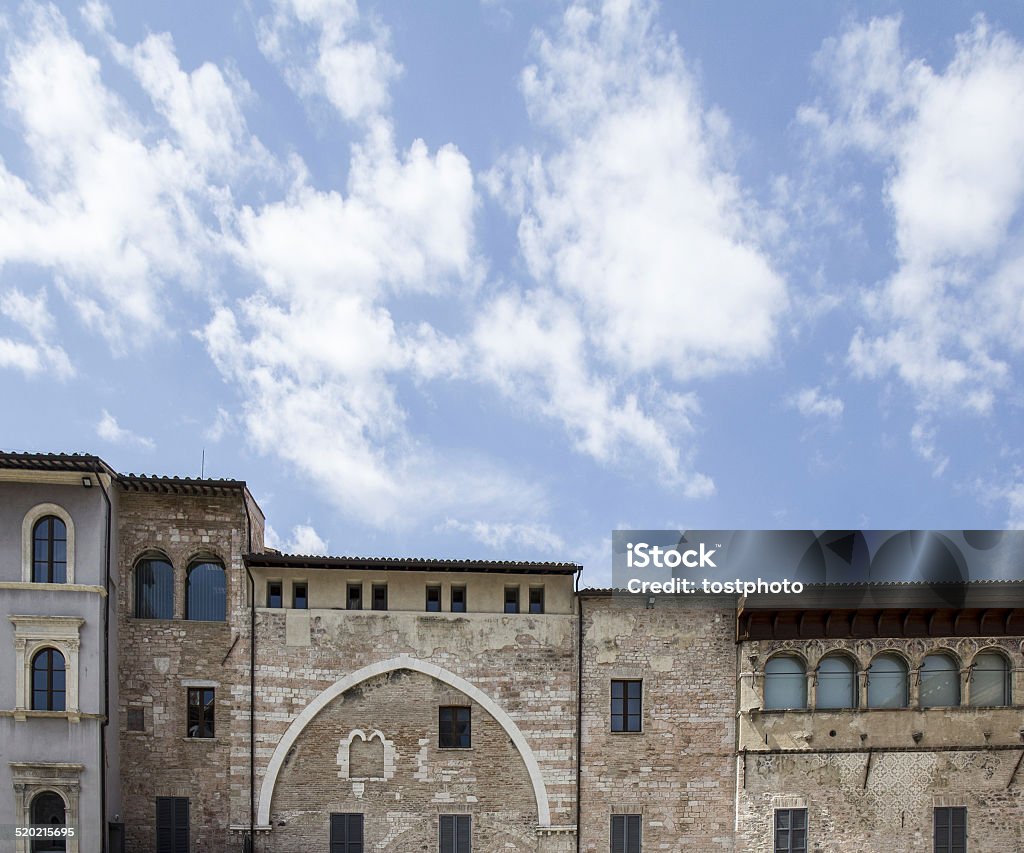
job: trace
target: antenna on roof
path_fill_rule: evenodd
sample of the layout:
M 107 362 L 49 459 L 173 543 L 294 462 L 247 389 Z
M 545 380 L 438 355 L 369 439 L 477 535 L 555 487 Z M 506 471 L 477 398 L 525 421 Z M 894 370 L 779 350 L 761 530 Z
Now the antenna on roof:
M 203 448 L 202 451 L 201 474 L 200 479 L 205 479 L 205 448 Z

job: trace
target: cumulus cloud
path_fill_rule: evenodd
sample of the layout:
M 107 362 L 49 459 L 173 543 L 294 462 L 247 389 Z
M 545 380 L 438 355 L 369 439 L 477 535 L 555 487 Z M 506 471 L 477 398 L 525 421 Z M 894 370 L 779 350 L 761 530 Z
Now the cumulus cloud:
M 497 523 L 481 521 L 463 521 L 455 519 L 447 519 L 439 529 L 466 534 L 473 539 L 497 551 L 507 552 L 512 549 L 523 549 L 561 555 L 560 559 L 565 559 L 566 545 L 562 537 L 552 531 L 547 525 L 522 523 Z
M 1010 380 L 1012 363 L 1023 343 L 1019 333 L 1024 315 L 1024 234 L 1020 212 L 1024 209 L 1024 47 L 1006 33 L 995 31 L 979 16 L 970 31 L 957 36 L 953 58 L 944 69 L 906 55 L 897 18 L 876 19 L 825 42 L 816 62 L 829 94 L 801 110 L 800 120 L 816 130 L 828 151 L 859 150 L 885 167 L 884 197 L 893 219 L 897 268 L 865 301 L 869 322 L 855 334 L 849 349 L 849 362 L 859 375 L 878 378 L 894 370 L 911 387 L 919 406 L 932 412 L 945 405 L 986 414 Z
M 530 118 L 551 144 L 508 154 L 486 178 L 489 189 L 517 218 L 521 253 L 537 285 L 530 293 L 500 295 L 482 316 L 476 331 L 488 377 L 529 400 L 536 409 L 568 426 L 581 450 L 601 460 L 637 452 L 654 461 L 663 483 L 684 484 L 691 494 L 708 494 L 713 488 L 710 478 L 693 471 L 688 450 L 696 400 L 690 395 L 659 387 L 745 368 L 773 354 L 778 320 L 787 305 L 786 286 L 759 245 L 756 209 L 717 153 L 728 146 L 728 123 L 718 111 L 705 107 L 673 37 L 657 29 L 655 3 L 637 2 L 573 3 L 554 33 L 536 35 L 536 62 L 523 72 L 522 87 Z M 547 339 L 545 350 L 555 361 L 540 367 L 515 347 L 519 333 Z
M 793 394 L 788 399 L 789 405 L 794 408 L 802 415 L 809 418 L 821 417 L 831 420 L 837 420 L 842 416 L 844 409 L 843 401 L 822 391 L 821 387 L 809 387 L 801 389 Z
M 927 419 L 914 422 L 910 432 L 911 445 L 919 457 L 932 466 L 933 476 L 940 477 L 945 471 L 949 463 L 949 457 L 940 452 L 935 441 L 936 431 Z
M 149 450 L 155 449 L 155 442 L 151 439 L 137 434 L 128 429 L 121 427 L 114 416 L 104 409 L 96 427 L 96 434 L 103 440 L 113 444 L 132 445 Z
M 0 336 L 0 367 L 10 367 L 20 370 L 27 375 L 35 375 L 45 371 L 61 379 L 71 378 L 75 372 L 70 360 L 63 348 L 53 343 L 56 336 L 56 322 L 48 308 L 45 290 L 41 290 L 34 296 L 29 296 L 16 287 L 0 293 L 0 313 L 22 329 L 28 340 L 16 340 Z

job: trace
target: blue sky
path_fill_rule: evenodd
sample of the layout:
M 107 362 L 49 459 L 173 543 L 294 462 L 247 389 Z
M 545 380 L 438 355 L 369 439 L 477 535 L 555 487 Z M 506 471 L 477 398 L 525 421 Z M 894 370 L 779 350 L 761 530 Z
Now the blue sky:
M 207 475 L 245 478 L 268 516 L 274 546 L 299 553 L 578 560 L 592 583 L 607 581 L 612 528 L 974 528 L 1024 526 L 1024 394 L 1024 13 L 1018 3 L 835 3 L 474 2 L 358 4 L 349 0 L 104 5 L 93 1 L 10 8 L 0 19 L 0 375 L 7 404 L 0 415 L 4 448 L 97 452 L 119 470 L 198 476 L 204 450 Z

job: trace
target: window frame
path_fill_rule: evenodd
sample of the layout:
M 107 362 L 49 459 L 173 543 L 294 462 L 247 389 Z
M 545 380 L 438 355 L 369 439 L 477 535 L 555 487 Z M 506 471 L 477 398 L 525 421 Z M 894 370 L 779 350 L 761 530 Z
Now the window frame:
M 292 582 L 292 609 L 305 610 L 309 610 L 309 591 L 308 582 L 304 581 Z M 299 590 L 302 590 L 301 599 L 303 604 L 299 604 L 300 597 Z
M 809 830 L 808 811 L 806 807 L 793 807 L 791 808 L 775 808 L 773 816 L 773 830 L 772 849 L 773 853 L 808 853 L 808 838 Z M 803 831 L 803 845 L 794 846 L 793 831 Z M 779 832 L 789 833 L 785 847 L 780 847 Z M 781 815 L 786 815 L 788 824 L 786 827 L 779 827 Z M 803 826 L 795 826 L 794 817 L 799 815 Z
M 32 583 L 68 584 L 67 560 L 68 544 L 68 528 L 63 519 L 53 514 L 47 514 L 37 519 L 32 528 Z M 57 560 L 55 553 L 56 543 L 63 543 L 64 551 L 64 560 Z M 43 559 L 38 558 L 38 544 L 46 544 L 46 553 Z M 46 578 L 37 578 L 37 572 L 42 564 Z M 40 541 L 39 529 L 46 524 L 46 531 Z M 62 535 L 58 537 L 56 527 L 57 523 L 63 528 Z M 60 572 L 56 571 L 59 564 Z
M 472 815 L 468 813 L 459 814 L 439 814 L 438 829 L 438 847 L 439 853 L 472 853 Z M 450 848 L 445 846 L 445 823 L 451 823 L 451 835 L 452 843 Z M 459 844 L 460 828 L 465 834 L 465 844 Z
M 175 572 L 173 564 L 167 556 L 161 552 L 150 551 L 136 558 L 132 572 L 133 590 L 134 596 L 133 619 L 168 620 L 174 618 L 175 593 Z M 144 564 L 161 564 L 168 569 L 170 574 L 170 601 L 169 616 L 142 614 L 140 606 L 143 602 L 142 588 L 139 577 L 140 571 Z M 161 598 L 156 601 L 157 605 L 166 603 L 165 599 Z M 158 594 L 160 584 L 156 584 Z M 155 606 L 154 610 L 161 609 Z
M 520 613 L 520 587 L 517 585 L 514 586 L 510 585 L 504 587 L 503 602 L 503 613 L 508 614 L 516 614 Z
M 48 516 L 56 517 L 64 523 L 66 534 L 66 578 L 59 586 L 75 585 L 75 527 L 72 517 L 65 508 L 57 504 L 47 502 L 38 504 L 29 509 L 22 520 L 22 581 L 26 583 L 37 583 L 34 579 L 34 534 L 36 523 Z
M 643 822 L 641 814 L 630 813 L 632 814 L 611 814 L 610 819 L 610 832 L 609 839 L 610 853 L 642 853 L 643 839 Z M 617 823 L 619 825 L 618 830 L 621 834 L 622 843 L 620 848 L 616 846 Z M 630 829 L 635 829 L 635 846 L 630 843 Z
M 934 806 L 933 811 L 933 830 L 932 837 L 934 853 L 966 853 L 968 835 L 967 806 Z M 954 819 L 954 813 L 961 813 L 963 822 L 959 828 L 962 833 L 961 840 L 954 839 L 954 832 L 957 828 Z M 940 828 L 940 814 L 944 814 L 946 818 L 946 826 Z M 939 840 L 940 829 L 946 829 L 946 839 Z
M 269 580 L 266 585 L 266 607 L 272 609 L 284 609 L 284 584 L 283 580 Z M 273 592 L 276 586 L 276 596 Z M 273 603 L 276 597 L 277 604 Z
M 346 585 L 346 610 L 363 610 L 363 583 L 361 582 L 348 582 Z M 358 592 L 357 597 L 352 594 Z
M 765 661 L 763 673 L 763 689 L 764 711 L 806 710 L 808 706 L 808 692 L 807 665 L 805 660 L 799 655 L 787 652 L 774 654 Z M 773 682 L 775 691 L 782 691 L 790 683 L 782 679 L 799 679 L 799 686 L 793 689 L 799 691 L 800 700 L 798 704 L 789 703 L 779 704 L 770 700 L 769 691 L 769 685 Z M 799 667 L 799 672 L 769 672 L 769 667 L 784 661 L 793 662 Z
M 643 732 L 644 728 L 643 700 L 644 696 L 644 681 L 640 678 L 614 678 L 610 680 L 609 703 L 610 716 L 609 721 L 610 732 L 617 734 L 638 734 Z M 639 696 L 629 696 L 631 685 L 638 685 Z M 621 712 L 615 713 L 615 703 L 617 699 L 623 703 Z M 630 710 L 630 703 L 635 700 L 638 704 L 638 710 L 634 712 Z M 616 696 L 616 688 L 621 684 L 623 693 L 621 696 Z M 635 718 L 635 728 L 633 718 Z
M 8 617 L 14 625 L 15 656 L 16 664 L 14 720 L 22 721 L 32 714 L 63 714 L 73 721 L 80 720 L 78 676 L 81 626 L 86 622 L 82 617 L 59 616 L 23 616 L 16 615 Z M 36 653 L 46 648 L 51 648 L 63 655 L 65 662 L 65 711 L 36 711 L 32 708 L 33 692 L 33 663 Z
M 228 576 L 225 564 L 218 557 L 211 555 L 195 556 L 189 563 L 186 571 L 185 584 L 185 600 L 184 615 L 185 621 L 214 622 L 226 622 L 228 618 Z M 219 569 L 223 577 L 224 584 L 223 597 L 223 617 L 211 619 L 204 619 L 192 615 L 193 596 L 192 591 L 192 579 L 195 571 L 208 568 Z
M 438 749 L 456 749 L 465 750 L 472 749 L 472 705 L 443 705 L 438 707 Z M 461 723 L 465 724 L 465 729 L 461 730 Z M 464 721 L 458 718 L 465 716 Z M 444 718 L 448 716 L 448 721 Z
M 371 610 L 379 612 L 386 612 L 388 609 L 388 583 L 373 583 L 371 586 Z
M 1002 652 L 992 647 L 980 649 L 974 657 L 970 666 L 968 686 L 971 707 L 1013 707 L 1013 665 Z M 998 704 L 987 704 L 983 705 L 977 702 L 975 695 L 975 674 L 978 670 L 977 665 L 978 659 L 984 657 L 991 657 L 1000 660 L 1003 701 Z M 981 670 L 985 672 L 995 672 L 995 670 Z
M 425 591 L 425 612 L 442 612 L 442 584 L 427 584 Z M 436 601 L 432 602 L 431 597 L 431 593 L 436 593 Z M 431 607 L 432 603 L 436 603 L 436 607 Z
M 468 612 L 468 590 L 466 585 L 451 585 L 449 592 L 450 612 L 455 613 L 464 613 Z M 461 601 L 456 607 L 456 593 L 461 594 Z
M 35 650 L 31 658 L 31 664 L 32 682 L 30 690 L 31 696 L 31 711 L 67 712 L 68 660 L 61 650 L 49 644 Z M 54 674 L 58 672 L 63 673 L 64 687 L 60 690 L 54 688 Z M 37 686 L 36 675 L 42 673 L 45 677 L 45 687 L 41 692 Z M 40 670 L 37 665 L 37 661 L 45 654 L 47 663 L 45 670 Z M 37 696 L 39 692 L 43 693 L 44 707 L 37 706 Z M 54 665 L 55 656 L 60 658 L 61 667 L 57 669 Z M 60 707 L 54 707 L 58 694 L 60 698 Z
M 910 707 L 910 668 L 903 656 L 892 650 L 884 650 L 872 658 L 867 668 L 866 675 L 867 680 L 866 689 L 866 706 L 868 710 L 883 709 L 904 709 Z M 872 669 L 879 660 L 894 660 L 900 666 L 903 680 L 903 698 L 901 704 L 878 704 L 872 701 Z M 876 677 L 887 673 L 877 672 Z
M 545 591 L 544 586 L 529 586 L 528 612 L 533 615 L 544 614 L 546 609 L 545 598 Z M 538 597 L 538 601 L 534 600 Z
M 815 709 L 828 710 L 856 710 L 859 706 L 859 675 L 857 663 L 853 658 L 846 654 L 839 652 L 829 652 L 821 657 L 815 670 L 815 696 L 814 705 Z M 821 701 L 823 677 L 839 677 L 834 673 L 822 672 L 822 665 L 833 660 L 842 662 L 848 667 L 849 687 L 849 704 L 835 704 L 823 705 Z
M 211 686 L 186 686 L 186 737 L 191 740 L 208 740 L 216 738 L 216 688 Z M 193 703 L 193 695 L 200 695 L 200 702 Z M 208 703 L 204 703 L 204 694 L 208 692 L 210 694 Z M 193 734 L 194 719 L 195 717 L 195 727 L 198 733 Z M 203 734 L 208 725 L 209 734 Z
M 963 698 L 961 687 L 961 668 L 958 659 L 951 653 L 943 649 L 938 649 L 927 654 L 923 657 L 917 674 L 918 692 L 918 706 L 923 709 L 928 708 L 942 708 L 961 707 Z M 925 682 L 938 682 L 942 674 L 946 674 L 947 683 L 955 690 L 955 703 L 940 703 L 926 697 Z M 950 664 L 949 668 L 930 669 L 925 670 L 929 660 L 943 659 Z

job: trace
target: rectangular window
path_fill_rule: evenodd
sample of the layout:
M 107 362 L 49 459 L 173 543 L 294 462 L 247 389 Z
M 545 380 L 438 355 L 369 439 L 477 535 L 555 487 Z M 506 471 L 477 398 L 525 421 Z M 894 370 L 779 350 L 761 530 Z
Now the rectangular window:
M 466 587 L 462 586 L 452 586 L 450 592 L 450 608 L 451 612 L 466 612 L 467 606 L 467 596 Z
M 642 680 L 611 680 L 611 732 L 641 732 L 642 693 Z
M 774 849 L 775 853 L 807 853 L 807 810 L 803 808 L 795 808 L 793 809 L 779 809 L 775 810 Z
M 471 708 L 464 706 L 440 706 L 439 711 L 439 747 L 448 749 L 455 748 L 471 748 Z
M 471 815 L 465 814 L 457 815 L 439 815 L 439 853 L 471 853 Z
M 426 612 L 441 612 L 441 585 L 428 585 L 426 588 Z
M 332 813 L 330 817 L 330 853 L 363 853 L 363 815 L 358 813 Z
M 529 612 L 532 614 L 539 614 L 544 613 L 544 587 L 531 587 L 529 593 Z
M 372 584 L 372 610 L 385 611 L 388 609 L 387 584 Z
M 280 581 L 269 581 L 267 587 L 267 608 L 283 608 L 283 583 Z
M 188 690 L 188 738 L 213 738 L 215 731 L 214 724 L 215 718 L 214 689 L 205 687 L 197 688 L 191 686 Z
M 347 609 L 352 610 L 362 610 L 362 583 L 349 583 L 347 586 Z
M 129 707 L 127 710 L 127 731 L 132 732 L 145 732 L 145 709 L 142 707 Z
M 934 853 L 966 853 L 966 807 L 936 807 L 934 811 Z
M 641 853 L 641 815 L 631 814 L 612 815 L 611 820 L 610 845 L 612 853 Z
M 156 797 L 156 853 L 189 853 L 190 848 L 189 829 L 189 799 L 178 797 Z
M 307 583 L 293 583 L 293 609 L 308 609 L 308 590 Z
M 504 613 L 509 614 L 519 613 L 520 609 L 519 604 L 519 587 L 505 587 L 504 594 Z

